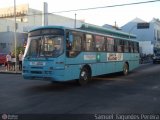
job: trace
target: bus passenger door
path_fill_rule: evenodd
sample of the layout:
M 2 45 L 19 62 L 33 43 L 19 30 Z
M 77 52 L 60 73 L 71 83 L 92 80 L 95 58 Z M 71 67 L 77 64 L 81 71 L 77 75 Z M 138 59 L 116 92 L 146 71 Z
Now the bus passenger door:
M 72 79 L 77 78 L 78 75 L 79 77 L 80 65 L 82 58 L 81 58 L 82 56 L 80 55 L 81 51 L 81 44 L 82 38 L 81 34 L 75 31 L 72 31 L 68 32 L 66 36 L 67 36 L 66 39 L 66 67 L 67 65 L 66 69 L 67 73 L 71 74 L 71 75 L 67 77 L 71 77 L 72 75 Z

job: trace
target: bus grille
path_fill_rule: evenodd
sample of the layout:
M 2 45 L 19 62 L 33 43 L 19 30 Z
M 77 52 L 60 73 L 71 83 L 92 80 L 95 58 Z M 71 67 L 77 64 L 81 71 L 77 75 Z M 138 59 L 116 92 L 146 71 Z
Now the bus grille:
M 43 69 L 43 67 L 30 67 L 33 69 Z
M 42 74 L 42 71 L 31 71 L 31 73 L 36 74 Z

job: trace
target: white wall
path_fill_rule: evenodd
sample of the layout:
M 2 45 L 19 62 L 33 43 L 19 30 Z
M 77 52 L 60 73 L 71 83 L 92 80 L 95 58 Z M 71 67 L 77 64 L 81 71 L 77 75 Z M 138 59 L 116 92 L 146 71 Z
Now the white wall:
M 145 55 L 152 54 L 153 54 L 153 49 L 154 47 L 152 43 L 151 45 L 151 41 L 140 41 L 139 44 L 139 46 L 141 49 L 140 53 L 147 54 Z
M 42 26 L 42 12 L 40 11 L 29 8 L 28 11 L 28 16 L 17 17 L 17 31 L 16 29 L 17 35 L 17 42 L 18 40 L 17 46 L 22 45 L 24 34 L 25 33 L 26 33 L 30 30 L 36 27 L 41 26 Z M 0 52 L 7 52 L 11 51 L 14 47 L 14 33 L 13 35 L 15 23 L 14 20 L 14 18 L 3 18 L 1 19 L 0 20 L 0 43 L 6 43 L 6 48 L 3 48 L 3 50 L 1 46 Z M 75 27 L 75 20 L 70 18 L 65 17 L 53 14 L 49 14 L 48 17 L 48 25 L 52 25 L 63 26 L 73 28 Z M 77 20 L 76 23 L 76 27 L 80 27 L 83 22 Z M 25 37 L 26 39 L 26 34 Z
M 153 54 L 153 50 L 155 45 L 157 44 L 157 40 L 155 39 L 157 39 L 155 34 L 157 33 L 154 33 L 158 30 L 160 30 L 160 25 L 157 25 L 155 21 L 153 20 L 150 22 L 148 23 L 150 24 L 149 27 L 150 28 L 142 29 L 137 29 L 137 23 L 143 23 L 147 21 L 144 21 L 138 18 L 135 18 L 135 19 L 129 22 L 125 25 L 121 27 L 123 31 L 133 34 L 135 34 L 137 36 L 137 40 L 140 42 L 140 46 L 142 49 L 142 53 L 145 54 Z

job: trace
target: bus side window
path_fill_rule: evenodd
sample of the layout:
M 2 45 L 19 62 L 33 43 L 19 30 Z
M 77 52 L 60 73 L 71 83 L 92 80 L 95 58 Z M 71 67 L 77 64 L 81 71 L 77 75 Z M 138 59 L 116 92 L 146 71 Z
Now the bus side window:
M 70 38 L 71 40 L 71 36 L 70 32 L 67 32 L 66 35 L 66 56 L 69 57 L 70 57 L 70 54 L 69 53 L 71 49 L 72 45 L 71 46 L 71 42 Z
M 105 45 L 104 47 L 105 43 L 105 38 L 101 36 L 97 36 L 96 34 L 95 39 L 95 43 L 96 51 L 105 51 Z
M 124 52 L 129 52 L 129 42 L 128 41 L 124 41 Z
M 67 40 L 66 43 L 66 48 L 67 50 L 71 50 L 72 45 L 71 44 L 69 40 Z
M 134 51 L 134 45 L 132 41 L 130 41 L 129 44 L 129 50 L 132 54 Z
M 112 52 L 116 51 L 115 50 L 115 45 L 114 47 L 115 43 L 114 38 L 108 37 L 107 38 L 107 51 Z
M 115 46 L 115 52 L 120 52 L 120 46 L 119 39 L 115 39 L 115 43 L 114 48 Z
M 116 40 L 116 44 L 117 52 L 123 52 L 124 50 L 124 45 L 123 40 L 117 39 Z
M 121 48 L 122 52 L 124 52 L 124 40 L 120 40 Z
M 107 41 L 107 37 L 105 37 L 104 48 L 104 49 L 106 52 L 108 48 L 107 43 L 108 45 Z
M 139 43 L 137 41 L 137 46 L 138 54 L 140 52 Z
M 81 49 L 81 43 L 82 39 L 81 35 L 76 34 L 78 33 L 72 32 L 74 33 L 70 33 L 69 37 L 70 35 L 69 40 L 66 41 L 67 52 L 67 56 L 70 57 L 74 57 L 78 55 L 80 53 Z
M 94 49 L 94 40 L 92 35 L 90 34 L 86 34 L 85 36 L 85 40 L 83 42 L 83 46 L 85 51 L 93 51 Z
M 137 42 L 134 42 L 134 52 L 137 53 L 139 52 L 139 46 Z

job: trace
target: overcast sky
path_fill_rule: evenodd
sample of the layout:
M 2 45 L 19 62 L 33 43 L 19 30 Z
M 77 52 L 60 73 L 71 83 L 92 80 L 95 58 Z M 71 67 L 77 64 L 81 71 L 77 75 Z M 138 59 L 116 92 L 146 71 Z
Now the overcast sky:
M 77 15 L 77 19 L 81 20 L 85 20 L 85 22 L 97 25 L 101 25 L 106 24 L 114 25 L 115 22 L 115 20 L 119 27 L 120 27 L 128 22 L 133 19 L 137 17 L 148 22 L 154 18 L 159 18 L 160 20 L 160 1 L 153 3 L 149 3 L 137 5 L 128 6 L 118 7 L 109 8 L 90 10 L 84 11 L 80 11 L 65 13 L 58 13 L 56 14 L 68 17 L 73 18 L 75 17 L 75 12 Z M 105 6 L 130 3 L 141 2 L 148 1 L 150 0 L 16 0 L 16 4 L 18 5 L 23 4 L 29 4 L 29 7 L 35 9 L 42 10 L 42 3 L 47 1 L 48 5 L 49 12 L 54 12 L 68 10 L 79 9 L 88 8 Z M 0 3 L 0 8 L 2 8 L 9 7 L 14 5 L 14 0 L 1 0 Z

